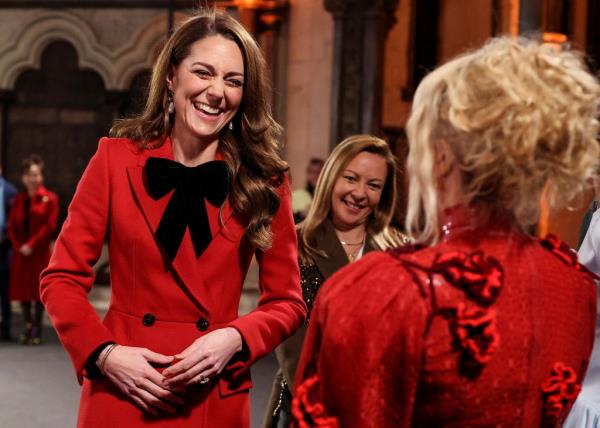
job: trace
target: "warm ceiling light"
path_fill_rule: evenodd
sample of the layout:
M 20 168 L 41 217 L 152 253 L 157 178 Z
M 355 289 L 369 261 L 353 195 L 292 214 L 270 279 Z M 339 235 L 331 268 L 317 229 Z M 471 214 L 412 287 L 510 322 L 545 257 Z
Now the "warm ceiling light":
M 239 7 L 242 8 L 254 8 L 260 4 L 262 2 L 259 0 L 235 0 L 234 4 Z
M 557 48 L 561 48 L 568 40 L 567 36 L 565 34 L 553 32 L 543 32 L 542 35 L 542 42 L 549 45 L 553 46 Z
M 233 5 L 241 9 L 272 9 L 276 7 L 282 7 L 287 5 L 287 0 L 233 0 Z

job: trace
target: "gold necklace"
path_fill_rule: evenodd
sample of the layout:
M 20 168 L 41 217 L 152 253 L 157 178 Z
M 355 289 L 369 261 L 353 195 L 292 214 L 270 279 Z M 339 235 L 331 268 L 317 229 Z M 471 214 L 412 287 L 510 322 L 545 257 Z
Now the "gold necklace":
M 364 242 L 364 236 L 363 238 L 360 242 L 356 243 L 348 243 L 344 241 L 340 240 L 340 243 L 347 246 L 351 246 L 362 245 Z
M 349 252 L 344 249 L 350 263 L 354 262 L 359 253 L 361 249 L 361 247 L 357 247 L 354 251 Z M 358 243 L 352 243 L 354 244 L 349 243 L 345 243 L 345 242 L 340 240 L 341 243 L 346 246 L 355 246 L 364 244 L 365 238 L 365 236 L 363 236 L 362 242 Z
M 365 241 L 366 235 L 366 231 L 365 233 L 364 231 L 363 236 L 360 242 L 352 243 L 347 242 L 343 240 L 338 237 L 339 240 L 342 245 L 348 246 L 352 246 L 363 245 Z
M 366 238 L 366 231 L 363 235 L 362 239 L 360 242 L 352 243 L 346 242 L 339 238 L 339 235 L 338 238 L 339 242 L 344 246 L 344 251 L 350 263 L 354 262 L 355 261 L 357 256 L 360 251 L 361 247 L 364 243 Z M 346 247 L 357 247 L 355 246 L 360 246 L 355 250 L 350 252 L 346 251 Z
M 359 252 L 360 252 L 360 248 L 358 248 L 358 249 L 351 253 L 346 253 L 347 256 L 350 263 L 354 262 L 355 261 L 357 257 Z

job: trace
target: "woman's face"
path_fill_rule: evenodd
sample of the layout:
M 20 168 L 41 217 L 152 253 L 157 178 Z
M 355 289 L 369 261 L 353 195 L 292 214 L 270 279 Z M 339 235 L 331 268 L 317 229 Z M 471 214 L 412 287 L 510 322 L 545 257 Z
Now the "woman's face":
M 241 102 L 243 93 L 244 73 L 244 64 L 242 54 L 236 43 L 219 35 L 215 35 L 198 40 L 190 46 L 190 54 L 169 74 L 168 85 L 173 94 L 173 99 L 175 111 L 174 137 L 186 140 L 190 139 L 211 142 L 217 139 L 219 131 L 231 121 Z
M 361 152 L 352 159 L 337 179 L 333 187 L 331 204 L 332 210 L 332 220 L 335 227 L 339 230 L 346 230 L 364 224 L 379 203 L 387 177 L 387 165 L 385 159 L 380 155 L 367 152 Z
M 43 183 L 43 175 L 41 170 L 38 165 L 33 164 L 29 168 L 22 176 L 22 181 L 24 185 L 28 192 L 35 192 Z

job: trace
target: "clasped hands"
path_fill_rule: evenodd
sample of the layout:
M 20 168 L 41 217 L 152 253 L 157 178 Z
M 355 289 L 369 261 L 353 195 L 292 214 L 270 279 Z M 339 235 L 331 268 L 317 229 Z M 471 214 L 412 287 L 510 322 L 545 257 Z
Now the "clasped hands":
M 143 348 L 124 346 L 117 346 L 108 355 L 103 363 L 104 374 L 143 411 L 156 415 L 161 411 L 174 414 L 179 406 L 184 405 L 186 388 L 194 384 L 202 384 L 220 373 L 236 352 L 242 350 L 242 339 L 240 333 L 231 326 L 213 331 L 197 339 L 188 347 L 179 354 L 168 356 Z M 153 365 L 170 365 L 161 373 Z M 103 356 L 102 352 L 97 360 L 102 362 Z

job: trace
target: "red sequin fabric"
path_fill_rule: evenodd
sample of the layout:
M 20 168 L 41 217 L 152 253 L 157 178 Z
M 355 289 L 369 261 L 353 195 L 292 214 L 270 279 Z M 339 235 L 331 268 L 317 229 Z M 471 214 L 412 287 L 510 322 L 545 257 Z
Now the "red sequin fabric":
M 321 287 L 313 312 L 296 378 L 294 413 L 298 426 L 307 427 L 315 420 L 333 421 L 343 428 L 396 427 L 479 427 L 502 426 L 517 427 L 558 426 L 566 415 L 579 390 L 593 344 L 596 307 L 596 288 L 589 274 L 580 268 L 567 246 L 556 239 L 540 241 L 512 229 L 509 223 L 491 224 L 484 228 L 470 228 L 468 212 L 460 208 L 448 214 L 453 226 L 438 245 L 428 248 L 374 253 L 339 271 Z

